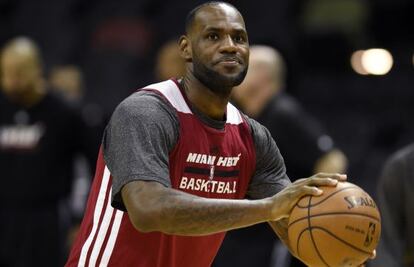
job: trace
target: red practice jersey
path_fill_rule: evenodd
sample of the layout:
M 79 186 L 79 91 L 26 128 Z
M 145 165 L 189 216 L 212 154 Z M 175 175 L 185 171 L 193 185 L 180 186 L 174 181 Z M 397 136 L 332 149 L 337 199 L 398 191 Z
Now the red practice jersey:
M 255 170 L 256 160 L 253 139 L 249 126 L 240 112 L 232 105 L 228 103 L 224 129 L 215 129 L 202 122 L 191 110 L 185 96 L 175 82 L 170 80 L 148 86 L 143 89 L 159 93 L 176 111 L 179 119 L 180 131 L 178 140 L 169 156 L 169 171 L 172 188 L 205 198 L 238 199 L 244 198 L 251 178 Z M 101 148 L 98 159 L 97 168 L 80 231 L 73 247 L 66 266 L 97 266 L 176 267 L 210 266 L 224 238 L 225 232 L 203 236 L 192 237 L 186 236 L 170 235 L 159 232 L 141 233 L 132 226 L 127 213 L 113 208 L 111 204 L 112 177 L 103 157 L 103 152 Z

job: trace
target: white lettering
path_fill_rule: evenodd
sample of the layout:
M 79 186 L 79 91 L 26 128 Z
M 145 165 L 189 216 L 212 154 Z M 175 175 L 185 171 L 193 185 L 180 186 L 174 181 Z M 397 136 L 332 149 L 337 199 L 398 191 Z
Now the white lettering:
M 239 155 L 237 157 L 233 157 L 233 166 L 237 166 L 237 164 L 240 159 L 241 154 L 237 154 Z
M 212 165 L 214 165 L 216 157 L 217 156 L 210 156 L 209 154 L 208 159 L 208 160 L 207 164 Z
M 35 148 L 38 144 L 40 140 L 44 133 L 44 127 L 39 123 L 36 124 L 27 126 L 28 125 L 21 125 L 5 126 L 0 128 L 0 147 L 5 148 L 30 149 Z
M 195 179 L 191 178 L 188 183 L 187 186 L 186 190 L 187 189 L 194 190 L 194 185 Z
M 215 192 L 215 187 L 218 182 L 219 181 L 216 181 L 212 180 L 211 182 L 210 180 L 211 187 L 210 188 L 210 192 Z
M 209 192 L 209 187 L 208 189 L 209 181 L 207 180 L 202 180 L 202 184 L 200 190 L 200 191 L 205 192 Z
M 186 163 L 187 162 L 196 163 L 201 164 L 212 165 L 228 167 L 237 166 L 238 163 L 240 159 L 241 154 L 239 154 L 235 157 L 228 157 L 220 156 L 217 161 L 217 164 L 216 161 L 217 157 L 212 155 L 204 154 L 193 153 L 189 153 L 187 157 Z M 6 133 L 2 133 L 3 135 Z
M 227 158 L 225 157 L 219 157 L 217 164 L 217 166 L 226 166 L 227 160 Z
M 197 154 L 195 153 L 189 153 L 187 158 L 186 162 L 195 162 L 195 160 L 197 156 Z
M 207 164 L 207 155 L 203 154 L 199 163 L 202 164 Z
M 233 166 L 233 157 L 229 157 L 228 159 L 227 157 L 227 162 L 226 166 L 229 167 Z
M 196 163 L 199 163 L 201 156 L 201 154 L 198 154 L 197 156 Z
M 209 192 L 221 194 L 232 194 L 237 192 L 236 188 L 237 186 L 237 181 L 230 181 L 232 182 L 224 181 L 218 181 L 210 180 L 199 178 L 192 178 L 182 177 L 179 186 L 180 189 L 190 190 L 194 191 L 205 192 Z
M 230 184 L 228 181 L 226 184 L 225 182 L 225 187 L 223 191 L 223 193 L 228 193 L 226 194 L 233 193 L 230 189 Z
M 200 183 L 201 184 L 203 180 L 198 179 L 195 181 L 195 185 L 194 190 L 199 191 L 200 191 L 200 185 L 201 187 Z
M 179 188 L 181 189 L 185 189 L 186 187 L 186 186 L 188 179 L 187 177 L 182 177 L 180 183 Z
M 222 181 L 218 182 L 217 193 L 223 193 L 224 188 L 225 184 L 225 182 L 220 182 Z

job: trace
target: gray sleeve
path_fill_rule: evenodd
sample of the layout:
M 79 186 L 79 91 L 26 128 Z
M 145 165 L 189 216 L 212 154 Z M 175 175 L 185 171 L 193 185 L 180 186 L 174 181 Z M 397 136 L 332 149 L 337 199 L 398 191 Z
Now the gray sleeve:
M 249 186 L 247 194 L 250 199 L 259 199 L 271 196 L 277 193 L 287 186 L 291 183 L 286 173 L 286 169 L 283 158 L 275 142 L 267 129 L 256 121 L 250 118 L 247 118 L 251 128 L 256 150 L 256 169 Z
M 142 92 L 138 92 L 125 99 L 116 109 L 113 114 L 110 121 L 105 130 L 103 140 L 104 159 L 112 176 L 112 206 L 125 211 L 125 207 L 121 197 L 121 190 L 124 185 L 132 181 L 141 180 L 158 182 L 166 186 L 170 186 L 169 167 L 168 163 L 169 153 L 175 144 L 178 138 L 179 124 L 177 116 L 174 109 L 159 96 L 154 93 Z

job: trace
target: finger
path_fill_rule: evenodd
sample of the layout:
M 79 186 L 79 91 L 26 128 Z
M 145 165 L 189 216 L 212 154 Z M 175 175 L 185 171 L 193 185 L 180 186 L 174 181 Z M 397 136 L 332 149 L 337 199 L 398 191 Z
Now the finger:
M 310 178 L 301 178 L 296 180 L 291 184 L 300 184 L 304 185 L 308 182 L 306 181 Z
M 371 254 L 370 259 L 374 259 L 376 256 L 376 251 L 375 249 L 372 253 L 372 256 Z
M 299 194 L 298 198 L 300 198 L 306 195 L 310 195 L 317 196 L 321 195 L 323 192 L 324 191 L 318 188 L 319 187 L 311 186 L 302 186 L 298 192 Z
M 307 185 L 312 186 L 336 186 L 336 185 L 338 181 L 337 179 L 327 178 L 321 178 L 313 176 L 312 177 L 296 180 L 293 184 L 297 185 L 298 186 L 303 186 Z
M 306 181 L 306 185 L 319 186 L 336 186 L 338 182 L 338 180 L 331 178 L 323 178 L 311 177 Z
M 318 173 L 313 176 L 313 177 L 324 178 L 331 178 L 340 181 L 345 181 L 347 180 L 347 176 L 346 174 L 334 173 Z

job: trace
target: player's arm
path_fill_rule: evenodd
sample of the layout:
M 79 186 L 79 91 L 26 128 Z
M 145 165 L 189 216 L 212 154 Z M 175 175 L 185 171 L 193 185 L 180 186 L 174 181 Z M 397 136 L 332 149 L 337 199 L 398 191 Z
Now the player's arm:
M 169 234 L 186 235 L 205 235 L 248 226 L 262 222 L 279 220 L 288 217 L 291 210 L 299 198 L 307 194 L 316 195 L 320 194 L 320 190 L 314 186 L 329 185 L 337 182 L 333 180 L 324 178 L 334 176 L 334 174 L 327 174 L 313 177 L 305 180 L 300 184 L 293 184 L 274 196 L 257 200 L 243 200 L 211 199 L 199 197 L 166 187 L 156 182 L 134 181 L 125 185 L 122 190 L 122 198 L 129 215 L 131 221 L 135 228 L 142 232 L 159 231 Z
M 271 213 L 272 200 L 268 199 L 263 199 L 259 201 L 216 199 L 209 199 L 191 195 L 181 191 L 166 187 L 156 182 L 136 181 L 126 184 L 122 190 L 122 198 L 132 223 L 136 229 L 142 232 L 159 231 L 169 234 L 188 235 L 204 235 L 247 226 L 260 222 L 266 221 L 279 215 Z
M 326 183 L 326 185 L 335 185 L 337 180 L 346 180 L 346 176 L 335 173 L 319 173 L 309 178 L 304 179 L 300 179 L 291 184 L 287 176 L 284 161 L 278 148 L 269 131 L 253 119 L 248 119 L 250 124 L 255 144 L 257 160 L 256 161 L 256 170 L 248 189 L 248 196 L 254 199 L 259 199 L 271 196 L 277 196 L 282 199 L 287 198 L 289 194 L 295 194 L 295 192 L 300 191 L 302 187 L 309 187 L 321 185 L 321 183 Z M 288 233 L 288 216 L 299 198 L 293 203 L 289 203 L 293 206 L 285 207 L 289 210 L 285 216 L 278 220 L 270 220 L 269 223 L 271 227 L 283 243 L 289 248 Z M 276 205 L 283 210 L 283 199 Z M 321 193 L 317 188 L 313 188 L 316 192 Z

